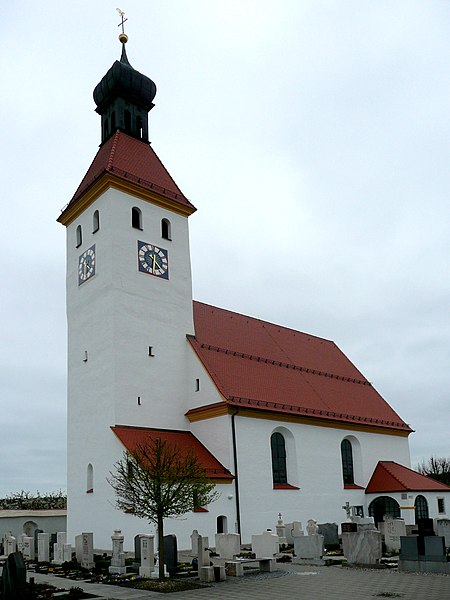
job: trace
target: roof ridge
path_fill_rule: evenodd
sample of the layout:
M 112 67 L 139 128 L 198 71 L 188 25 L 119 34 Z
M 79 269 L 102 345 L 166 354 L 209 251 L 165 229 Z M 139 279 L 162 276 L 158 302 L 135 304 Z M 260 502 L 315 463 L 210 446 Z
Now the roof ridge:
M 312 374 L 336 379 L 360 385 L 367 385 L 372 386 L 372 384 L 368 381 L 335 374 L 324 371 L 289 363 L 255 355 L 240 352 L 203 343 L 200 343 L 200 346 L 208 350 L 219 352 L 251 360 L 257 360 L 257 362 L 261 362 L 285 368 L 289 368 Z
M 395 426 L 399 429 L 407 429 L 408 427 L 405 423 L 399 422 L 388 421 L 371 417 L 363 417 L 342 412 L 340 413 L 324 409 L 310 408 L 297 406 L 287 403 L 279 403 L 257 399 L 246 398 L 235 396 L 231 396 L 226 399 L 231 405 L 235 402 L 239 404 L 246 404 L 250 406 L 253 404 L 256 407 L 263 407 L 272 410 L 284 410 L 288 409 L 295 413 L 307 414 L 312 416 L 327 417 L 337 419 L 350 420 L 356 422 L 369 423 L 391 427 Z
M 399 464 L 394 462 L 396 461 L 380 461 L 380 466 L 382 466 L 389 474 L 394 479 L 401 485 L 406 489 L 407 489 L 408 485 L 397 476 L 389 469 L 387 468 L 386 464 L 390 463 L 391 464 L 397 464 L 395 465 Z M 402 466 L 407 469 L 409 468 L 404 466 Z M 408 469 L 411 470 L 412 472 L 412 469 Z
M 118 145 L 119 135 L 120 131 L 116 129 L 116 131 L 113 138 L 112 145 L 109 156 L 106 170 L 108 170 L 108 171 L 113 168 L 113 163 L 116 150 Z

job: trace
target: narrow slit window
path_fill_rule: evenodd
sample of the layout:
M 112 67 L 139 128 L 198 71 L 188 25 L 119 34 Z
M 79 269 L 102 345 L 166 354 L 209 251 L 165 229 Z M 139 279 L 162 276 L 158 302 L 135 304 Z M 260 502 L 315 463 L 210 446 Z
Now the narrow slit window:
M 87 467 L 87 475 L 86 492 L 89 493 L 93 493 L 94 487 L 93 471 L 93 467 L 91 463 L 89 463 Z
M 198 378 L 196 378 L 195 383 L 195 391 L 198 392 L 200 391 L 200 379 Z
M 167 219 L 162 219 L 161 224 L 161 237 L 164 239 L 171 240 L 171 225 L 169 220 Z
M 136 207 L 132 207 L 132 227 L 137 229 L 142 230 L 142 214 L 140 209 Z
M 82 244 L 82 230 L 81 225 L 78 225 L 76 229 L 76 246 L 77 248 L 81 246 Z
M 97 209 L 93 214 L 93 233 L 95 233 L 99 230 L 100 226 L 99 216 L 99 212 Z

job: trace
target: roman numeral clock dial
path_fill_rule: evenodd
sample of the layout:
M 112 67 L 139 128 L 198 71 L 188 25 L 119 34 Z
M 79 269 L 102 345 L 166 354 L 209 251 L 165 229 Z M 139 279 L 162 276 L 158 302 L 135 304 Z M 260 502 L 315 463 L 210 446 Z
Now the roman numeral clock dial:
M 138 241 L 138 268 L 140 272 L 156 276 L 167 280 L 169 279 L 168 260 L 168 251 L 152 244 L 140 241 Z
M 79 256 L 78 265 L 78 285 L 80 285 L 95 275 L 95 265 L 96 261 L 95 248 L 95 244 Z

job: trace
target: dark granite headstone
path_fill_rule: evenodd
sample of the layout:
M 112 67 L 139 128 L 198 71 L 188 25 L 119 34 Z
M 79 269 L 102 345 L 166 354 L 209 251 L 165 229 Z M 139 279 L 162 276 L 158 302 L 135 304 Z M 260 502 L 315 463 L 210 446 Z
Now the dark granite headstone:
M 419 561 L 419 547 L 418 543 L 419 541 L 417 536 L 400 536 L 400 542 L 401 546 L 400 553 L 400 560 Z
M 341 529 L 342 533 L 350 533 L 357 532 L 358 528 L 357 523 L 349 522 L 345 522 L 341 524 Z
M 177 538 L 173 533 L 168 535 L 164 536 L 164 561 L 167 567 L 167 569 L 170 575 L 176 572 L 177 568 L 178 561 L 177 542 Z
M 26 572 L 26 566 L 22 555 L 20 552 L 10 553 L 3 568 L 2 581 L 2 600 L 21 600 L 25 598 Z
M 424 538 L 424 545 L 425 553 L 423 559 L 427 561 L 446 562 L 445 538 L 440 536 L 428 536 Z
M 324 543 L 325 547 L 334 546 L 339 546 L 338 529 L 338 525 L 335 523 L 324 523 L 322 524 L 318 524 L 318 531 L 319 535 L 324 535 Z

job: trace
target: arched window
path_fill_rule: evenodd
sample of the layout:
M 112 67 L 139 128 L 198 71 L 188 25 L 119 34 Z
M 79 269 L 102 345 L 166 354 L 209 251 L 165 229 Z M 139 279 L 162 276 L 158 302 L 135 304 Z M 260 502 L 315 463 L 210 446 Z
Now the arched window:
M 136 207 L 132 207 L 132 227 L 138 229 L 142 230 L 142 214 L 140 209 Z
M 369 507 L 369 516 L 373 517 L 376 525 L 380 522 L 384 520 L 384 516 L 387 515 L 393 518 L 400 518 L 401 515 L 399 506 L 396 500 L 390 497 L 386 496 L 381 496 L 372 501 Z
M 89 493 L 93 493 L 94 486 L 93 477 L 93 467 L 91 463 L 89 463 L 87 467 L 87 475 L 86 492 Z
M 93 214 L 93 233 L 96 233 L 99 229 L 100 225 L 99 220 L 99 212 L 97 209 Z
M 82 230 L 81 225 L 78 225 L 76 229 L 76 246 L 77 248 L 81 246 L 82 244 Z
M 164 218 L 161 222 L 161 237 L 164 239 L 171 240 L 171 225 L 169 220 Z
M 344 485 L 351 485 L 355 483 L 354 480 L 353 457 L 352 444 L 348 439 L 344 439 L 341 444 L 341 457 L 342 463 L 343 479 Z
M 425 519 L 429 518 L 428 503 L 426 499 L 423 495 L 418 495 L 415 500 L 415 521 L 417 525 L 419 519 Z
M 285 440 L 282 434 L 278 432 L 274 432 L 271 437 L 272 470 L 273 480 L 273 484 L 287 484 L 286 450 Z

